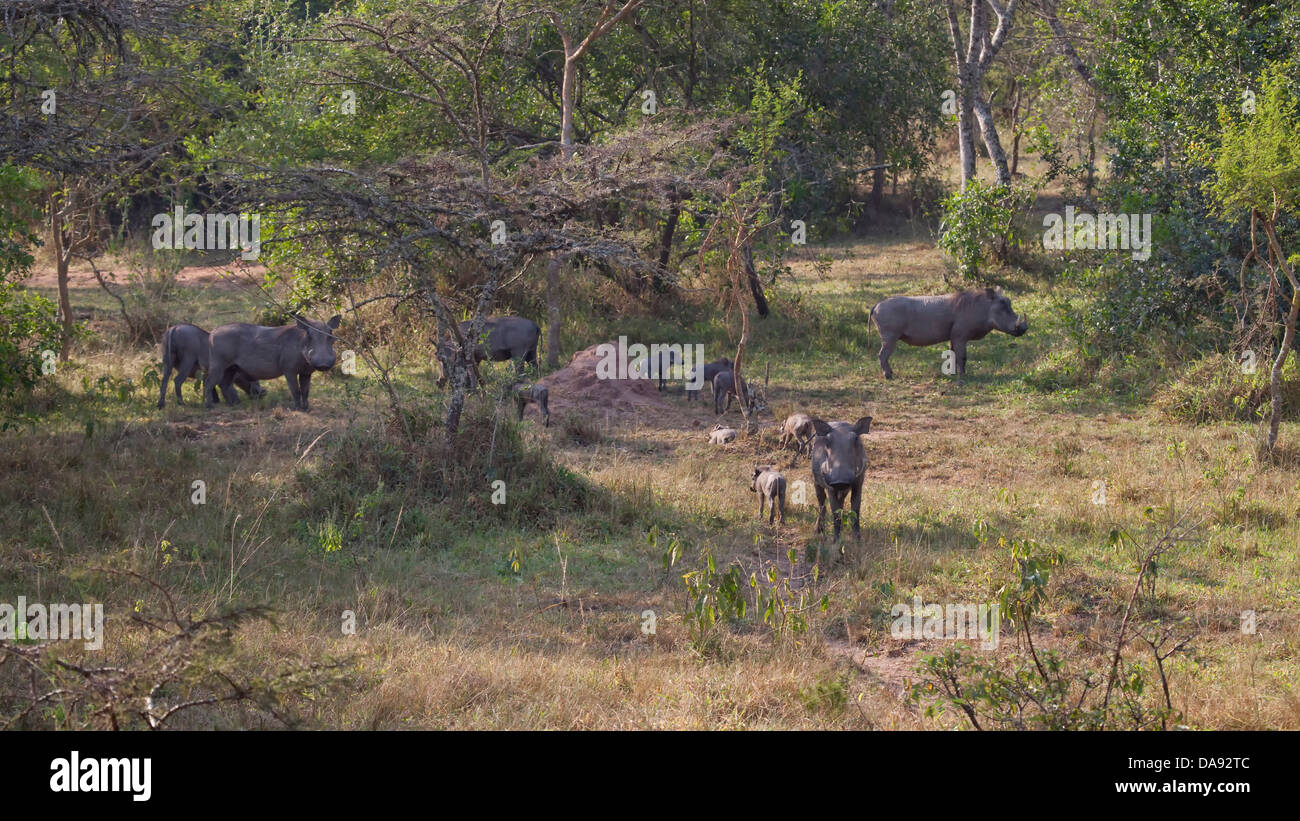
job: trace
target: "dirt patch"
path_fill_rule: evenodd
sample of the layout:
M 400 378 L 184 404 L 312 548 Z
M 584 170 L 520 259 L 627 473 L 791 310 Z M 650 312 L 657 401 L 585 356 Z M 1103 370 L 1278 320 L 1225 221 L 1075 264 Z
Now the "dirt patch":
M 192 265 L 182 269 L 176 274 L 177 285 L 196 288 L 212 288 L 235 291 L 244 290 L 257 290 L 257 284 L 263 281 L 266 271 L 265 267 L 259 263 L 250 264 L 239 260 L 233 262 Z M 38 264 L 33 266 L 31 275 L 22 282 L 26 287 L 40 289 L 56 289 L 58 285 L 56 268 L 49 264 Z M 69 270 L 69 288 L 73 290 L 100 287 L 91 266 L 84 264 L 72 265 Z M 120 286 L 125 285 L 130 272 L 124 262 L 110 260 L 99 262 L 100 270 L 111 283 Z
M 549 389 L 549 404 L 553 414 L 585 414 L 613 422 L 659 427 L 679 427 L 679 409 L 658 391 L 656 381 L 651 379 L 619 379 L 603 378 L 596 370 L 602 358 L 598 352 L 602 345 L 594 345 L 575 353 L 566 367 L 538 381 Z M 537 410 L 531 405 L 528 413 L 535 415 Z

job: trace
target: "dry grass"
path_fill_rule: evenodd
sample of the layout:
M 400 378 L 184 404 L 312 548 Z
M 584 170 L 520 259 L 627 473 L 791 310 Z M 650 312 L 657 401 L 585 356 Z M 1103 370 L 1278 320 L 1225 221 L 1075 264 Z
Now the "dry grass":
M 1060 549 L 1067 562 L 1053 577 L 1038 639 L 1084 665 L 1104 661 L 1095 643 L 1113 631 L 1134 578 L 1134 561 L 1107 546 L 1112 528 L 1142 534 L 1148 508 L 1201 509 L 1208 518 L 1201 543 L 1179 548 L 1165 560 L 1144 614 L 1196 626 L 1199 637 L 1171 669 L 1176 705 L 1192 727 L 1300 729 L 1297 613 L 1300 609 L 1300 464 L 1257 465 L 1254 426 L 1238 423 L 1191 426 L 1085 387 L 1037 391 L 1024 377 L 1051 367 L 1065 342 L 1043 294 L 1025 284 L 1015 306 L 1031 313 L 1031 334 L 1017 341 L 996 334 L 971 347 L 969 378 L 959 384 L 939 374 L 939 349 L 900 349 L 895 381 L 881 380 L 865 319 L 870 304 L 889 293 L 942 290 L 942 264 L 927 237 L 906 235 L 806 251 L 783 295 L 818 317 L 818 328 L 777 316 L 756 325 L 753 369 L 773 363 L 768 396 L 776 412 L 759 434 L 721 448 L 707 445 L 712 409 L 674 394 L 672 418 L 642 418 L 614 427 L 585 418 L 558 421 L 548 432 L 526 422 L 519 434 L 590 486 L 597 499 L 586 512 L 556 511 L 548 527 L 511 527 L 482 494 L 436 502 L 391 477 L 379 488 L 385 457 L 349 460 L 342 471 L 326 469 L 352 447 L 383 440 L 384 398 L 373 382 L 321 379 L 310 416 L 287 411 L 283 384 L 259 408 L 151 410 L 157 391 L 88 398 L 83 387 L 103 377 L 140 379 L 154 355 L 113 349 L 81 358 L 37 408 L 45 417 L 35 431 L 4 434 L 0 454 L 0 589 L 57 598 L 105 600 L 130 643 L 123 614 L 139 591 L 103 580 L 93 568 L 113 560 L 156 573 L 196 609 L 241 602 L 268 602 L 279 610 L 278 629 L 252 625 L 239 633 L 239 652 L 259 661 L 351 654 L 357 685 L 296 702 L 313 725 L 354 728 L 908 728 L 950 726 L 900 699 L 919 654 L 940 650 L 939 643 L 897 642 L 888 637 L 888 606 L 917 594 L 929 601 L 986 602 L 1009 577 L 1009 558 L 971 535 L 977 522 Z M 862 542 L 829 569 L 817 588 L 832 597 L 827 613 L 812 613 L 809 634 L 777 636 L 753 620 L 723 630 L 721 643 L 703 654 L 688 640 L 680 573 L 697 568 L 703 551 L 752 571 L 772 566 L 804 573 L 815 509 L 790 503 L 785 528 L 761 524 L 747 478 L 755 463 L 780 464 L 791 482 L 809 479 L 807 461 L 778 450 L 774 425 L 791 409 L 810 409 L 829 419 L 873 415 Z M 678 564 L 666 572 L 661 560 L 671 533 L 683 548 Z M 811 257 L 822 250 L 836 258 L 828 277 L 815 274 Z M 1262 614 L 1256 636 L 1237 629 L 1243 609 Z M 208 479 L 208 505 L 190 505 L 190 484 Z M 327 520 L 343 533 L 339 550 L 321 547 Z M 339 626 L 345 609 L 357 614 L 358 634 L 344 637 Z M 641 634 L 641 612 L 656 611 L 656 635 Z M 1300 442 L 1300 426 L 1285 424 L 1283 442 Z M 421 386 L 428 375 L 414 367 L 401 378 Z

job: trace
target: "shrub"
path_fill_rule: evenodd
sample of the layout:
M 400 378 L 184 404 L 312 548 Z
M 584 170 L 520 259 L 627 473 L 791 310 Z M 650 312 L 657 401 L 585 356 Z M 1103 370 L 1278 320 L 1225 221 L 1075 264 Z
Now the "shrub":
M 1244 373 L 1240 362 L 1222 353 L 1216 353 L 1204 357 L 1181 375 L 1157 390 L 1151 405 L 1160 415 L 1169 420 L 1196 424 L 1219 421 L 1257 421 L 1267 415 L 1270 407 L 1269 384 L 1270 359 L 1261 357 L 1253 374 Z M 1282 370 L 1283 408 L 1294 409 L 1300 406 L 1300 380 L 1294 357 L 1289 357 Z M 1287 418 L 1295 418 L 1293 409 Z
M 958 275 L 964 279 L 979 283 L 981 263 L 990 258 L 1005 262 L 1008 258 L 1011 248 L 1022 245 L 1026 234 L 1021 219 L 1035 198 L 1034 188 L 1026 186 L 991 186 L 974 179 L 965 188 L 950 195 L 941 203 L 942 217 L 938 247 L 956 263 Z
M 26 276 L 34 259 L 30 250 L 40 243 L 31 226 L 38 215 L 30 205 L 28 194 L 37 183 L 19 168 L 7 165 L 0 166 L 0 233 L 0 402 L 4 402 L 16 394 L 30 389 L 40 377 L 45 360 L 44 351 L 58 351 L 61 345 L 55 305 L 51 301 L 20 287 L 17 283 Z

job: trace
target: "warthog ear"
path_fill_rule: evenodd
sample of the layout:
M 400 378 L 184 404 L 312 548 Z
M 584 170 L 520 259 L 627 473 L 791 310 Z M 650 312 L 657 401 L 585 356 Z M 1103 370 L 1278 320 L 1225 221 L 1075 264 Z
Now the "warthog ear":
M 294 317 L 296 325 L 304 330 L 311 330 L 310 326 L 307 321 L 300 317 Z
M 341 315 L 335 314 L 327 323 L 327 325 L 331 330 L 336 329 L 341 326 Z
M 872 417 L 868 416 L 865 416 L 858 419 L 854 426 L 854 430 L 856 434 L 861 435 L 868 434 Z
M 820 436 L 824 436 L 829 434 L 831 429 L 829 424 L 820 419 L 813 419 L 812 424 L 817 435 Z

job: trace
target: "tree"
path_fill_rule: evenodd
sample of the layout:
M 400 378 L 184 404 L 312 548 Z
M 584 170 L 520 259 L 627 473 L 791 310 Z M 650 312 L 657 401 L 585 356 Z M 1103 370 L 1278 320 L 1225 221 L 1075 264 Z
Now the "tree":
M 616 0 L 605 0 L 597 19 L 583 39 L 577 42 L 559 11 L 547 10 L 545 14 L 556 29 L 561 39 L 564 54 L 561 89 L 561 149 L 566 160 L 572 160 L 576 149 L 574 119 L 578 66 L 595 41 L 606 35 L 622 21 L 629 18 L 642 7 L 644 0 L 626 0 L 620 8 Z M 561 320 L 561 273 L 568 260 L 567 256 L 554 256 L 547 265 L 546 294 L 548 314 L 546 341 L 546 359 L 548 367 L 559 367 Z
M 976 167 L 973 120 L 977 119 L 983 140 L 996 172 L 998 186 L 1010 185 L 1011 177 L 1005 153 L 1002 147 L 990 105 L 983 91 L 984 77 L 1006 40 L 1014 21 L 1018 0 L 1012 0 L 1004 7 L 993 0 L 971 0 L 967 35 L 963 37 L 955 0 L 948 0 L 947 9 L 958 84 L 958 129 L 963 189 L 975 175 Z M 996 17 L 996 27 L 990 31 L 989 9 Z
M 0 50 L 8 67 L 0 96 L 0 159 L 41 173 L 45 177 L 44 206 L 57 271 L 58 301 L 64 330 L 59 356 L 66 360 L 74 327 L 69 294 L 69 265 L 73 257 L 92 255 L 102 247 L 105 210 L 111 196 L 125 200 L 149 185 L 146 177 L 180 157 L 183 139 L 203 130 L 200 125 L 223 101 L 214 67 L 178 74 L 176 64 L 192 64 L 212 35 L 207 4 L 180 0 L 62 0 L 19 0 L 6 5 L 6 28 L 0 35 Z
M 1288 257 L 1279 238 L 1279 219 L 1300 212 L 1300 116 L 1297 112 L 1297 101 L 1289 87 L 1289 80 L 1280 66 L 1273 66 L 1261 79 L 1262 93 L 1254 114 L 1226 123 L 1214 165 L 1215 177 L 1208 188 L 1220 212 L 1226 215 L 1250 214 L 1252 238 L 1258 225 L 1262 226 L 1267 244 L 1263 256 L 1251 251 L 1258 263 L 1266 267 L 1287 308 L 1282 322 L 1283 337 L 1275 356 L 1270 375 L 1271 407 L 1267 443 L 1270 453 L 1275 448 L 1282 411 L 1281 373 L 1295 341 L 1297 320 L 1300 315 L 1300 286 L 1295 269 L 1297 256 Z M 1274 322 L 1271 299 L 1264 321 Z

